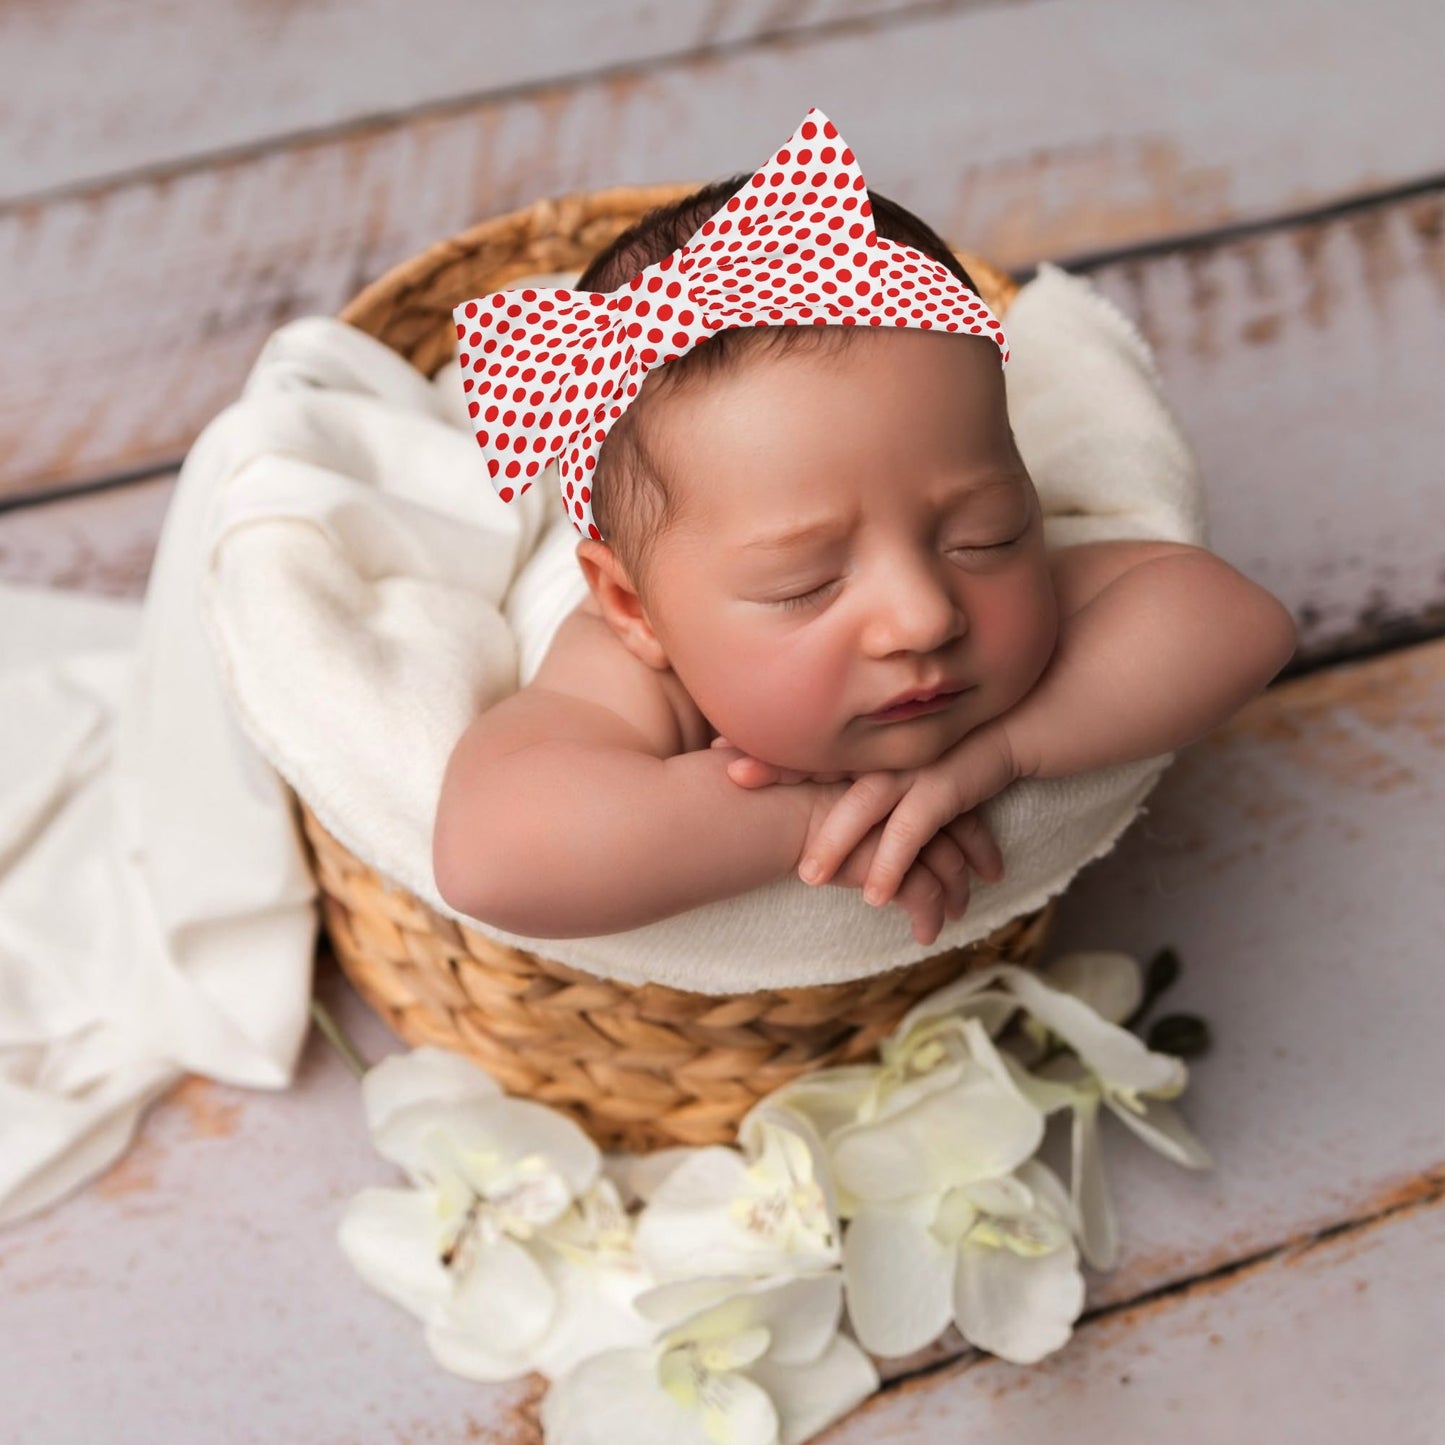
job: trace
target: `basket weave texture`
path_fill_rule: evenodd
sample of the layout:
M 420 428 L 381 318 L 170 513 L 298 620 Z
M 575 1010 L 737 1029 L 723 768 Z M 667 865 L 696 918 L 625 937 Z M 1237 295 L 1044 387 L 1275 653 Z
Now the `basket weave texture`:
M 808 1071 L 867 1059 L 911 1005 L 969 970 L 998 962 L 1037 965 L 1055 917 L 1056 899 L 972 943 L 893 970 L 834 985 L 719 995 L 610 981 L 498 942 L 440 913 L 362 862 L 322 826 L 301 797 L 296 799 L 321 897 L 325 931 L 345 975 L 399 1037 L 412 1045 L 435 1044 L 474 1059 L 509 1093 L 547 1103 L 574 1118 L 603 1147 L 641 1152 L 660 1147 L 734 1142 L 738 1121 L 758 1099 Z M 613 189 L 545 199 L 436 243 L 365 288 L 340 312 L 340 319 L 377 338 L 431 376 L 455 354 L 454 305 L 532 274 L 579 270 L 646 211 L 688 195 L 699 183 Z M 1011 278 L 978 256 L 956 252 L 994 314 L 1002 317 L 1018 288 Z

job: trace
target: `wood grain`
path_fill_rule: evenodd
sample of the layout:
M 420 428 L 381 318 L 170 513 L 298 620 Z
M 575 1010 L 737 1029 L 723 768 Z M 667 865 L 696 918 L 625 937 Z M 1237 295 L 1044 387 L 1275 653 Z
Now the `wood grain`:
M 812 103 L 836 113 L 876 189 L 920 211 L 942 234 L 1011 268 L 1053 257 L 1185 236 L 1209 227 L 1267 218 L 1440 171 L 1445 89 L 1434 83 L 1445 13 L 1410 0 L 1321 11 L 1307 0 L 1165 8 L 1142 0 L 1041 0 L 1026 5 L 932 9 L 801 37 L 776 37 L 655 65 L 645 74 L 600 72 L 407 117 L 358 119 L 334 133 L 288 140 L 0 209 L 0 497 L 48 493 L 124 471 L 175 465 L 206 419 L 235 394 L 267 333 L 293 315 L 335 311 L 364 284 L 436 239 L 545 195 L 624 182 L 700 180 L 754 166 Z M 1356 60 L 1370 54 L 1371 86 L 1359 85 Z M 1386 107 L 1386 97 L 1412 95 L 1408 115 Z
M 321 0 L 210 0 L 202 7 L 176 0 L 66 0 L 65 4 L 15 3 L 0 6 L 0 88 L 11 146 L 0 153 L 0 201 L 54 194 L 108 179 L 205 162 L 357 125 L 397 120 L 561 85 L 603 73 L 643 76 L 660 63 L 719 56 L 739 47 L 782 38 L 801 42 L 850 26 L 873 29 L 914 12 L 963 11 L 999 0 L 734 0 L 705 4 L 660 4 L 655 0 L 593 0 L 565 7 L 519 4 L 507 0 Z

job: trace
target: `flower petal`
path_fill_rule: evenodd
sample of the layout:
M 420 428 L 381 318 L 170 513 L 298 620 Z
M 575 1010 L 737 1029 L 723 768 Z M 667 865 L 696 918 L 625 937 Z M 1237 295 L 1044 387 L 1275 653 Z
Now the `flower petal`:
M 719 1145 L 686 1149 L 684 1157 L 662 1178 L 649 1200 L 649 1209 L 662 1205 L 675 1212 L 693 1212 L 710 1209 L 726 1203 L 746 1186 L 748 1179 L 747 1163 L 737 1150 Z
M 1011 987 L 1031 1013 L 1074 1049 L 1084 1063 L 1104 1081 L 1119 1087 L 1159 1093 L 1174 1093 L 1182 1089 L 1188 1073 L 1182 1060 L 1149 1050 L 1138 1036 L 1101 1017 L 1084 1002 L 1045 983 L 1030 972 L 1015 965 L 995 965 L 1006 972 Z
M 550 1328 L 532 1352 L 532 1366 L 553 1381 L 582 1361 L 611 1349 L 646 1345 L 655 1337 L 656 1327 L 637 1313 L 630 1301 L 648 1283 L 645 1274 L 632 1275 L 617 1269 L 588 1270 L 565 1261 L 554 1278 L 559 1303 Z
M 1183 1167 L 1201 1170 L 1213 1169 L 1214 1161 L 1206 1147 L 1185 1123 L 1174 1107 L 1168 1102 L 1147 1096 L 1140 1096 L 1143 1113 L 1137 1114 L 1106 1096 L 1106 1102 L 1117 1117 L 1148 1145 Z
M 770 1281 L 730 1276 L 708 1276 L 664 1282 L 639 1294 L 634 1302 L 639 1312 L 673 1338 L 710 1339 L 751 1327 L 757 1322 L 750 1295 L 769 1286 Z
M 481 1068 L 459 1054 L 431 1045 L 426 1045 L 388 1056 L 369 1069 L 361 1080 L 362 1099 L 369 1129 L 375 1133 L 400 1109 L 424 1102 L 441 1103 L 501 1097 L 501 1089 Z
M 880 1073 L 877 1065 L 850 1065 L 832 1067 L 806 1074 L 766 1096 L 766 1103 L 795 1111 L 807 1119 L 825 1142 L 834 1130 L 854 1121 L 860 1108 L 873 1089 Z
M 1108 1021 L 1119 1024 L 1132 1015 L 1142 1001 L 1144 988 L 1142 968 L 1131 955 L 1117 951 L 1075 951 L 1061 955 L 1043 966 L 1039 973 L 1053 986 L 1079 999 Z
M 1072 1164 L 1071 1196 L 1078 1225 L 1078 1237 L 1084 1257 L 1092 1268 L 1106 1272 L 1116 1268 L 1118 1253 L 1117 1223 L 1104 1172 L 1098 1123 L 1099 1097 L 1095 1094 L 1080 1099 L 1076 1106 L 1071 1126 Z
M 540 1416 L 546 1445 L 700 1445 L 717 1445 L 705 1432 L 700 1414 L 671 1397 L 663 1388 L 657 1371 L 662 1346 L 612 1350 L 588 1358 L 554 1382 L 541 1401 Z
M 836 1270 L 758 1279 L 717 1277 L 675 1281 L 640 1294 L 634 1303 L 642 1315 L 663 1325 L 668 1340 L 714 1343 L 761 1326 L 770 1333 L 769 1357 L 783 1363 L 803 1363 L 818 1357 L 836 1331 L 842 1310 L 842 1278 Z
M 896 1073 L 886 1073 L 880 1081 L 880 1088 L 862 1105 L 857 1122 L 870 1125 L 884 1122 L 912 1108 L 924 1098 L 954 1086 L 970 1072 L 972 1060 L 961 1053 L 958 1057 L 951 1058 L 924 1072 L 900 1079 Z
M 1068 1340 L 1085 1301 L 1085 1284 L 1078 1267 L 1078 1253 L 1072 1242 L 1046 1255 L 1023 1256 L 1008 1248 L 975 1244 L 966 1240 L 959 1246 L 953 1294 L 954 1319 L 967 1341 L 1015 1364 L 1033 1363 L 1061 1347 Z
M 778 1414 L 780 1445 L 801 1445 L 857 1406 L 879 1388 L 879 1376 L 871 1360 L 851 1339 L 837 1334 L 819 1359 L 806 1365 L 784 1366 L 764 1358 L 747 1371 L 768 1393 Z
M 744 1373 L 729 1371 L 708 1376 L 702 1388 L 697 1413 L 709 1440 L 730 1445 L 775 1445 L 778 1440 L 779 1418 L 773 1402 L 763 1387 Z
M 909 1010 L 895 1028 L 894 1037 L 902 1038 L 919 1022 L 937 1016 L 960 1012 L 977 1017 L 985 1024 L 991 1035 L 996 1035 L 1019 1007 L 1019 1001 L 995 986 L 1001 978 L 1001 965 L 992 965 L 966 974 L 955 982 L 927 996 Z
M 462 1274 L 452 1296 L 435 1315 L 427 1331 L 427 1342 L 438 1362 L 455 1373 L 479 1380 L 511 1379 L 532 1370 L 532 1347 L 540 1342 L 553 1321 L 557 1306 L 557 1290 L 527 1248 L 506 1236 L 479 1244 L 470 1267 Z
M 1078 1083 L 1032 1072 L 1015 1059 L 1008 1049 L 1004 1048 L 999 1051 L 1015 1086 L 1032 1105 L 1046 1116 L 1065 1108 L 1073 1106 L 1081 1091 Z M 1076 1080 L 1090 1079 L 1089 1091 L 1097 1098 L 1098 1088 L 1072 1055 L 1059 1055 L 1043 1068 L 1052 1070 L 1053 1065 L 1067 1060 L 1072 1067 L 1069 1071 Z
M 1045 1131 L 1044 1117 L 1010 1085 L 1006 1090 L 980 1066 L 971 1066 L 969 1073 L 949 1089 L 929 1095 L 902 1114 L 872 1124 L 851 1126 L 835 1134 L 831 1150 L 836 1178 L 847 1192 L 864 1203 L 898 1200 L 1009 1172 L 1036 1151 Z
M 962 1187 L 962 1192 L 974 1209 L 1002 1218 L 1021 1217 L 1033 1211 L 1035 1204 L 1032 1191 L 1024 1181 L 1015 1175 L 1004 1175 L 976 1181 Z
M 843 1280 L 837 1270 L 782 1279 L 775 1287 L 759 1292 L 755 1299 L 756 1319 L 772 1333 L 767 1359 L 780 1364 L 806 1364 L 819 1358 L 838 1329 L 843 1309 Z
M 762 1273 L 767 1271 L 752 1268 L 758 1254 L 776 1254 L 738 1222 L 732 1210 L 733 1200 L 745 1194 L 749 1183 L 747 1165 L 737 1152 L 717 1145 L 689 1151 L 691 1155 L 666 1175 L 637 1220 L 633 1242 L 638 1255 L 659 1280 L 712 1275 Z
M 783 1151 L 794 1163 L 793 1172 L 806 1177 L 820 1191 L 833 1247 L 827 1252 L 836 1260 L 839 1212 L 837 1193 L 824 1140 L 811 1120 L 805 1115 L 774 1102 L 774 1096 L 768 1096 L 753 1107 L 739 1124 L 739 1140 L 750 1158 L 760 1158 L 769 1149 L 770 1135 L 781 1136 L 784 1144 L 796 1139 L 803 1148 L 789 1147 Z
M 548 1106 L 504 1096 L 496 1099 L 430 1104 L 422 1103 L 396 1110 L 374 1134 L 377 1152 L 424 1178 L 449 1167 L 481 1192 L 488 1172 L 475 1161 L 490 1159 L 492 1170 L 499 1174 L 521 1159 L 538 1155 L 561 1176 L 574 1196 L 583 1192 L 600 1171 L 600 1150 L 576 1124 Z
M 695 1154 L 695 1148 L 687 1146 L 673 1146 L 634 1156 L 617 1156 L 617 1162 L 611 1166 L 604 1160 L 604 1167 L 613 1167 L 626 1187 L 625 1193 L 629 1193 L 644 1202 L 650 1199 L 665 1178 L 681 1164 Z
M 1076 1237 L 1079 1231 L 1079 1222 L 1076 1211 L 1067 1191 L 1056 1173 L 1040 1159 L 1034 1158 L 1022 1163 L 1016 1172 L 1019 1180 L 1028 1187 L 1034 1196 L 1035 1206 L 1050 1210 Z
M 450 1295 L 453 1281 L 439 1259 L 439 1227 L 431 1199 L 424 1193 L 408 1189 L 366 1188 L 349 1202 L 338 1229 L 339 1245 L 365 1283 L 425 1321 Z
M 845 1231 L 843 1243 L 843 1270 L 849 1318 L 859 1342 L 871 1353 L 882 1356 L 903 1356 L 932 1342 L 947 1326 L 951 1312 L 950 1285 L 955 1251 L 937 1240 L 929 1228 L 938 1199 L 926 1196 L 901 1206 L 869 1208 L 857 1215 Z

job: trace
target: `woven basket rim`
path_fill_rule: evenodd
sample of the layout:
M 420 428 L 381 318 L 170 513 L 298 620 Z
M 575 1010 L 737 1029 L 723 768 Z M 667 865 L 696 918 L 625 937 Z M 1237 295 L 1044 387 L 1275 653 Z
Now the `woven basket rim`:
M 337 313 L 337 319 L 367 331 L 364 321 L 374 310 L 435 275 L 450 260 L 473 254 L 497 238 L 524 239 L 555 233 L 558 221 L 572 215 L 584 217 L 631 215 L 631 224 L 652 208 L 672 202 L 709 183 L 705 178 L 690 181 L 616 185 L 608 187 L 576 189 L 540 197 L 529 204 L 484 218 L 455 233 L 439 239 L 391 267 L 360 289 Z M 944 238 L 948 248 L 970 274 L 999 299 L 988 304 L 1001 319 L 1021 288 L 1017 278 L 979 253 Z M 499 276 L 480 295 L 505 288 L 522 276 L 586 269 L 575 265 L 543 268 L 529 262 L 502 268 Z M 478 292 L 473 284 L 458 289 L 457 303 Z M 424 374 L 431 378 L 449 358 L 443 356 Z

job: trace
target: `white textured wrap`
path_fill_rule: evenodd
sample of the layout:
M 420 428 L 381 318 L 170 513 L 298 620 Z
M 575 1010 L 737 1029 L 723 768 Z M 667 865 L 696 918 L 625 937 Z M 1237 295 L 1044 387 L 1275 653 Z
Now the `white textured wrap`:
M 449 749 L 474 713 L 533 677 L 559 623 L 586 593 L 573 530 L 559 510 L 550 476 L 512 504 L 502 504 L 480 474 L 455 361 L 427 384 L 377 342 L 344 327 L 277 333 L 258 365 L 306 364 L 308 350 L 340 345 L 334 389 L 296 391 L 298 442 L 258 454 L 242 473 L 214 480 L 231 493 L 214 552 L 210 615 L 248 734 L 334 834 L 355 854 L 450 916 L 431 875 L 431 819 Z M 579 939 L 532 939 L 469 920 L 480 932 L 601 976 L 716 993 L 836 982 L 897 966 L 979 937 L 1058 894 L 1081 867 L 1111 849 L 1174 754 L 1060 779 L 1020 781 L 982 806 L 1009 868 L 1003 883 L 974 885 L 969 910 L 929 945 L 917 944 L 901 908 L 870 909 L 856 889 L 809 887 L 793 877 L 623 933 Z M 1126 316 L 1087 282 L 1046 263 L 1006 311 L 1013 358 L 1005 374 L 1011 424 L 1042 501 L 1049 546 L 1109 538 L 1155 538 L 1206 546 L 1203 499 L 1194 459 L 1168 409 L 1148 347 Z M 565 285 L 572 272 L 525 279 Z

